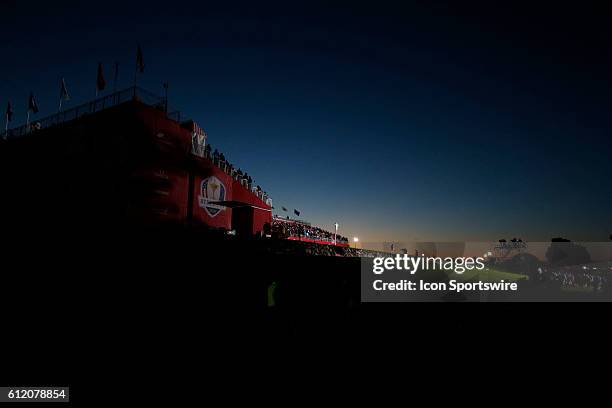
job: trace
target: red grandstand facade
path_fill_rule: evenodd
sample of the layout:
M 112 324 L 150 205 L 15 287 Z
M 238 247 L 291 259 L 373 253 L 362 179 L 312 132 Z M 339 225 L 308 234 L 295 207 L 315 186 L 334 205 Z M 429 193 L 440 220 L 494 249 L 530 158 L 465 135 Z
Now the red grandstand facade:
M 231 173 L 226 162 L 220 162 L 211 156 L 206 148 L 207 138 L 203 130 L 193 120 L 180 123 L 169 118 L 164 111 L 140 104 L 137 110 L 138 119 L 144 124 L 148 135 L 158 154 L 156 158 L 147 169 L 138 168 L 133 177 L 139 178 L 143 170 L 149 177 L 157 180 L 152 191 L 145 191 L 151 200 L 147 205 L 138 207 L 135 216 L 155 223 L 176 222 L 193 226 L 237 231 L 245 235 L 263 234 L 266 224 L 271 224 L 271 201 L 265 198 L 250 185 Z
M 206 133 L 193 121 L 181 121 L 179 116 L 168 114 L 166 101 L 161 99 L 145 104 L 144 91 L 133 88 L 106 97 L 39 122 L 26 129 L 20 128 L 9 131 L 2 138 L 2 151 L 7 163 L 12 162 L 13 174 L 33 174 L 21 180 L 14 179 L 13 185 L 28 194 L 22 186 L 38 179 L 38 189 L 53 191 L 53 206 L 57 206 L 56 214 L 69 214 L 68 207 L 74 206 L 78 213 L 87 213 L 93 222 L 97 216 L 112 222 L 113 216 L 134 225 L 147 226 L 174 225 L 212 229 L 235 230 L 242 235 L 262 235 L 272 222 L 271 200 L 241 177 L 224 161 L 212 156 L 206 146 Z M 43 171 L 52 174 L 62 174 L 61 182 L 40 176 Z M 25 173 L 19 173 L 18 167 L 24 167 Z M 31 192 L 33 201 L 36 194 Z

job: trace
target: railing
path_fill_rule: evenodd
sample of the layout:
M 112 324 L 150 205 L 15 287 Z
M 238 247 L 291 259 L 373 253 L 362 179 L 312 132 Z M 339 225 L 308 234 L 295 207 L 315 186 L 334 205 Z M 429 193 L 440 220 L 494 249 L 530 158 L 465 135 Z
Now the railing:
M 286 234 L 287 238 L 306 239 L 318 242 L 333 242 L 335 236 L 335 242 L 338 244 L 349 244 L 348 238 L 325 230 L 318 227 L 314 227 L 309 223 L 292 219 L 287 219 L 274 215 L 272 223 L 272 230 L 279 230 Z M 288 226 L 296 226 L 293 228 L 287 229 Z
M 136 100 L 166 112 L 167 118 L 180 124 L 188 120 L 180 111 L 172 111 L 168 113 L 167 99 L 156 95 L 144 89 L 134 86 L 99 98 L 41 119 L 31 119 L 30 123 L 0 133 L 0 139 L 14 139 L 42 129 L 48 128 L 86 116 L 132 100 Z M 218 167 L 235 180 L 239 180 L 242 185 L 268 205 L 272 206 L 272 200 L 263 191 L 258 189 L 245 178 L 237 174 L 237 170 L 224 160 L 220 160 L 219 156 L 212 154 L 208 148 L 203 153 L 204 157 L 208 158 Z
M 306 240 L 312 242 L 318 242 L 330 244 L 334 243 L 334 237 L 325 237 L 313 235 L 304 234 L 288 233 L 285 239 L 296 240 Z M 343 237 L 338 236 L 336 239 L 335 244 L 348 245 L 349 243 L 348 239 Z
M 330 239 L 317 237 L 295 236 L 292 235 L 284 238 L 291 241 L 296 241 L 328 245 L 337 246 L 348 247 L 348 241 L 344 241 L 338 240 L 334 242 L 333 238 L 328 238 Z
M 242 186 L 256 196 L 266 204 L 270 206 L 273 206 L 272 200 L 262 189 L 258 189 L 255 185 L 242 175 L 238 174 L 237 170 L 226 160 L 221 160 L 220 155 L 216 155 L 212 153 L 210 148 L 203 148 L 201 152 L 197 155 L 208 159 L 219 168 L 233 179 L 240 182 Z
M 173 111 L 168 113 L 167 112 L 167 117 L 172 120 L 179 123 L 186 120 L 186 118 L 183 118 L 180 111 Z
M 1 134 L 3 139 L 14 138 L 20 137 L 35 131 L 58 125 L 120 104 L 132 100 L 137 100 L 145 104 L 165 110 L 167 107 L 167 102 L 165 98 L 156 95 L 148 91 L 138 87 L 131 87 L 99 98 L 94 100 L 41 119 L 31 119 L 30 123 L 6 131 Z M 171 113 L 179 119 L 181 115 L 178 111 Z
M 283 217 L 279 215 L 274 215 L 273 219 L 282 222 L 289 222 L 296 223 L 308 226 L 311 226 L 311 223 L 306 221 L 290 218 L 287 216 L 288 217 Z

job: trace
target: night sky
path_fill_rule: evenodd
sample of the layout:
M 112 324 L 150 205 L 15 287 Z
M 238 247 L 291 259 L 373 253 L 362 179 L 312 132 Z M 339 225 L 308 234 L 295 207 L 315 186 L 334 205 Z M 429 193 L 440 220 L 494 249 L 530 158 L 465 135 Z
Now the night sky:
M 112 89 L 113 63 L 120 61 L 120 88 L 132 85 L 137 43 L 142 45 L 146 67 L 139 84 L 161 95 L 163 81 L 169 81 L 170 106 L 197 121 L 208 132 L 210 143 L 255 179 L 273 197 L 275 208 L 301 209 L 303 218 L 331 230 L 338 221 L 341 234 L 367 241 L 396 240 L 493 240 L 515 236 L 534 241 L 562 236 L 575 240 L 605 241 L 612 232 L 612 15 L 597 7 L 563 8 L 558 4 L 501 7 L 495 2 L 459 6 L 433 1 L 410 5 L 350 2 L 332 7 L 319 2 L 260 4 L 233 2 L 164 3 L 48 2 L 47 6 L 22 1 L 1 3 L 0 20 L 2 63 L 0 67 L 0 103 L 13 102 L 17 124 L 24 122 L 29 91 L 33 90 L 41 110 L 38 119 L 56 112 L 60 79 L 64 76 L 72 98 L 67 108 L 94 98 L 97 63 L 103 61 L 108 87 Z

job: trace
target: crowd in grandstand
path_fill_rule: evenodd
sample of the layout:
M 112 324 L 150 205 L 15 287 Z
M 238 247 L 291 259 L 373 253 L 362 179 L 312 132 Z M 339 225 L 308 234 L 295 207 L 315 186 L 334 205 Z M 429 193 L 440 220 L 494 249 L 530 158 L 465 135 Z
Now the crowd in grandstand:
M 592 267 L 576 265 L 571 267 L 566 267 L 550 271 L 548 275 L 551 280 L 560 283 L 563 287 L 587 289 L 597 291 L 601 291 L 608 286 L 608 272 L 604 269 L 595 269 Z M 540 269 L 539 273 L 544 274 L 545 272 Z
M 345 237 L 308 224 L 300 221 L 280 218 L 281 217 L 274 217 L 272 223 L 272 235 L 279 238 L 286 238 L 290 237 L 297 238 L 303 238 L 315 241 L 335 242 L 339 244 L 348 244 L 348 239 Z
M 266 252 L 270 252 L 276 255 L 297 255 L 343 257 L 365 257 L 388 256 L 388 254 L 364 249 L 359 249 L 346 246 L 323 245 L 318 243 L 286 240 L 275 240 L 274 245 L 265 245 Z
M 348 238 L 325 230 L 321 228 L 313 226 L 301 221 L 281 218 L 275 215 L 272 222 L 271 229 L 272 236 L 279 238 L 296 238 L 329 243 L 335 242 L 337 244 L 348 245 Z M 255 185 L 252 177 L 245 171 L 243 172 L 241 168 L 237 168 L 230 162 L 226 158 L 224 154 L 213 148 L 207 142 L 203 150 L 203 156 L 209 159 L 218 167 L 235 180 L 239 181 L 242 185 L 269 205 L 272 206 L 272 202 L 267 193 L 259 185 Z M 367 251 L 346 247 L 341 250 L 332 246 L 326 245 L 312 244 L 314 245 L 305 245 L 301 247 L 306 254 L 333 256 L 374 256 Z
M 215 148 L 213 152 L 211 145 L 207 143 L 204 149 L 204 157 L 212 160 L 214 164 L 235 180 L 239 181 L 241 185 L 249 190 L 267 204 L 271 206 L 272 202 L 267 192 L 262 189 L 261 186 L 255 184 L 252 177 L 245 171 L 244 172 L 239 168 L 235 168 L 233 164 L 226 159 L 223 153 L 220 152 Z
M 592 264 L 587 265 L 581 264 L 559 267 L 550 268 L 545 266 L 538 267 L 536 272 L 530 275 L 530 279 L 539 282 L 553 282 L 565 288 L 580 289 L 598 292 L 603 291 L 610 287 L 610 275 L 612 272 L 612 263 L 600 264 L 596 266 Z

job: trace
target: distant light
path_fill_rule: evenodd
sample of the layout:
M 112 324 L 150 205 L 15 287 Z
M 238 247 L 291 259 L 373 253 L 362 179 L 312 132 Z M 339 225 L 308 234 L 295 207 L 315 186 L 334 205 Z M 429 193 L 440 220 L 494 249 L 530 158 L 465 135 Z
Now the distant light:
M 359 238 L 358 237 L 354 237 L 353 240 L 355 243 L 359 242 Z

